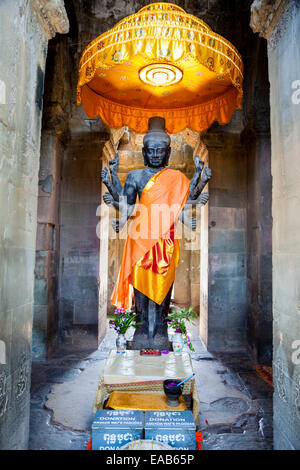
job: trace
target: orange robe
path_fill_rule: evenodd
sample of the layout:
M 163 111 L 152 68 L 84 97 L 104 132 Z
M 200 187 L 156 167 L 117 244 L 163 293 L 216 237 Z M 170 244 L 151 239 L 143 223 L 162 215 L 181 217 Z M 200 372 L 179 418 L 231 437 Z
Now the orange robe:
M 134 287 L 155 302 L 161 304 L 175 279 L 175 273 L 179 260 L 179 244 L 175 236 L 175 228 L 178 217 L 188 197 L 190 181 L 184 174 L 177 170 L 166 168 L 150 178 L 142 192 L 138 209 L 129 230 L 123 252 L 119 274 L 111 299 L 112 304 L 119 308 L 129 308 L 129 283 Z

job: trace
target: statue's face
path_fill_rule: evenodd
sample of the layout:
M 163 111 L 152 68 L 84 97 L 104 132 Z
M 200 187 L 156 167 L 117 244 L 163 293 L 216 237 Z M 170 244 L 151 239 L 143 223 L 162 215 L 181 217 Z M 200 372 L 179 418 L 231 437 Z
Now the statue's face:
M 170 154 L 171 148 L 164 140 L 160 138 L 156 139 L 157 138 L 150 138 L 143 148 L 143 153 L 145 165 L 153 168 L 158 167 L 167 166 Z

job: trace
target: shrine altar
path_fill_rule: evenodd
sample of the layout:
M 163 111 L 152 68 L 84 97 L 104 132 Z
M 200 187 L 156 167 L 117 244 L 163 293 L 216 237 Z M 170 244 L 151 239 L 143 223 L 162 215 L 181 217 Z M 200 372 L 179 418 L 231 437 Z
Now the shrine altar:
M 103 408 L 103 404 L 106 398 L 114 391 L 149 393 L 163 393 L 163 382 L 167 379 L 183 379 L 193 374 L 193 369 L 190 354 L 184 351 L 181 356 L 177 356 L 172 352 L 158 356 L 141 356 L 139 350 L 127 350 L 122 354 L 118 354 L 116 350 L 112 350 L 109 355 L 106 361 L 103 373 L 99 380 L 94 405 L 94 412 Z M 183 395 L 187 395 L 191 396 L 192 402 L 192 411 L 195 422 L 198 423 L 198 416 L 200 407 L 200 403 L 195 381 L 196 380 L 192 379 L 184 384 L 183 389 Z

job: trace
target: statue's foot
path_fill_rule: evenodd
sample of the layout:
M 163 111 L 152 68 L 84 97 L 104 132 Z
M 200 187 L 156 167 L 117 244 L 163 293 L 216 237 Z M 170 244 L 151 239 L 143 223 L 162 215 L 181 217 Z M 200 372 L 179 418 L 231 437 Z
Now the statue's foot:
M 129 344 L 129 348 L 135 350 L 139 350 L 145 348 L 150 348 L 148 335 L 147 335 L 144 333 L 140 333 L 136 332 L 134 335 L 133 340 L 132 339 L 130 346 Z
M 161 350 L 164 349 L 170 350 L 171 348 L 167 335 L 156 334 L 153 338 L 149 338 L 147 334 L 143 333 L 140 333 L 136 332 L 134 336 L 132 341 L 128 345 L 128 349 L 139 350 L 141 349 L 152 348 Z
M 159 334 L 157 334 L 151 339 L 151 343 L 153 344 L 152 348 L 155 348 L 161 350 L 165 349 L 168 350 L 170 349 L 170 345 L 169 341 L 168 336 L 163 335 Z

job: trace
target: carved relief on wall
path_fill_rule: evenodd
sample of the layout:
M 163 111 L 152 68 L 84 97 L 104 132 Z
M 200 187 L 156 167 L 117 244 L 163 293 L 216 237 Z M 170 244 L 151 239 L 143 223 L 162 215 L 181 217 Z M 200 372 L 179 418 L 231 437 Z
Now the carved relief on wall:
M 250 26 L 255 33 L 259 33 L 263 37 L 268 40 L 274 28 L 279 21 L 286 7 L 289 3 L 289 0 L 255 0 L 251 6 L 251 15 Z
M 56 32 L 63 34 L 68 33 L 69 29 L 69 22 L 67 14 L 65 9 L 63 0 L 33 0 L 33 6 L 40 20 L 47 38 L 49 40 L 55 36 Z
M 287 382 L 288 378 L 287 379 L 286 373 L 288 373 L 287 369 L 285 368 L 283 360 L 279 357 L 274 363 L 274 379 L 275 377 L 274 385 L 275 389 L 277 392 L 280 399 L 286 403 L 287 403 L 288 399 L 288 386 Z
M 29 370 L 28 361 L 26 360 L 26 356 L 27 355 L 23 354 L 20 361 L 20 365 L 18 371 L 18 376 L 16 385 L 15 394 L 16 398 L 19 399 L 23 394 L 27 388 L 27 386 L 29 383 Z
M 7 407 L 8 399 L 8 392 L 7 379 L 7 375 L 4 373 L 6 372 L 0 372 L 0 417 L 4 415 L 6 411 Z
M 295 370 L 293 378 L 292 387 L 292 392 L 293 406 L 294 410 L 293 415 L 298 426 L 300 425 L 300 375 L 299 368 L 295 368 L 298 370 Z

